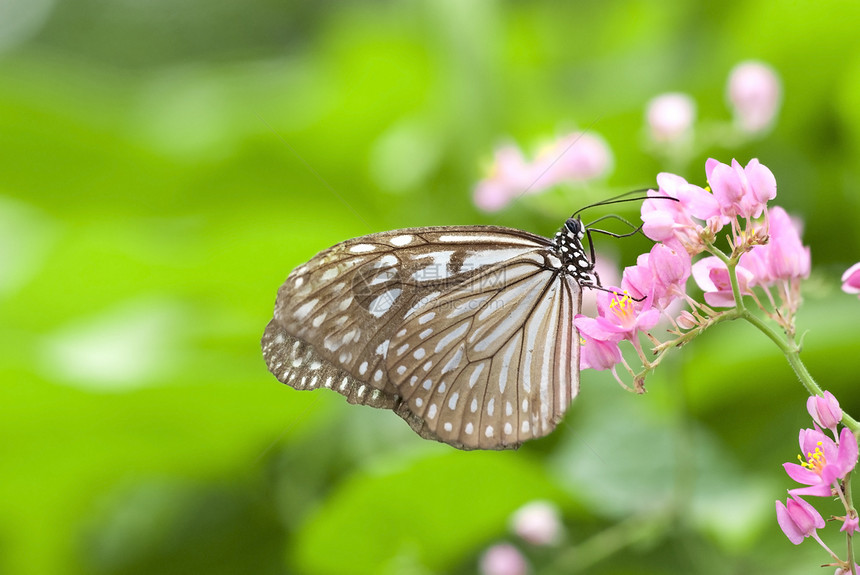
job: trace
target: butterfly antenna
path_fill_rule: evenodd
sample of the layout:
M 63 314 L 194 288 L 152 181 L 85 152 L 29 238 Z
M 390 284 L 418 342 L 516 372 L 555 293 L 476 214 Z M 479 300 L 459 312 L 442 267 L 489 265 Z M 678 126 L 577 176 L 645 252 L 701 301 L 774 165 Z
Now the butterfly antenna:
M 618 215 L 614 214 L 610 214 L 601 217 L 583 227 L 590 231 L 603 234 L 615 238 L 624 238 L 633 236 L 640 232 L 644 224 L 645 223 L 640 223 L 638 226 Z M 617 220 L 630 227 L 631 231 L 627 233 L 620 234 L 593 227 L 596 223 L 609 219 Z
M 575 217 L 582 212 L 588 209 L 601 206 L 622 203 L 638 201 L 643 201 L 649 199 L 662 199 L 674 201 L 679 201 L 678 199 L 668 196 L 655 196 L 647 195 L 647 192 L 652 191 L 649 189 L 638 189 L 610 198 L 591 204 L 585 206 L 573 213 L 571 217 Z M 627 197 L 633 194 L 641 194 L 644 193 L 644 196 L 632 197 Z

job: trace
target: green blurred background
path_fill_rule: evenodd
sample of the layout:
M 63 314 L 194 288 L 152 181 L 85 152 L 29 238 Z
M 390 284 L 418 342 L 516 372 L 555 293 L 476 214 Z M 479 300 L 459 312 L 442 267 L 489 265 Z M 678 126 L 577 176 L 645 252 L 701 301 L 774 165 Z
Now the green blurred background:
M 0 0 L 0 574 L 474 573 L 486 547 L 507 540 L 522 549 L 535 573 L 808 573 L 829 558 L 811 542 L 794 548 L 777 528 L 772 504 L 792 485 L 779 466 L 797 455 L 796 430 L 809 425 L 803 391 L 777 350 L 748 325 L 723 325 L 682 350 L 651 379 L 645 397 L 622 392 L 607 373 L 583 374 L 583 392 L 556 433 L 510 453 L 465 453 L 421 440 L 394 414 L 349 405 L 334 393 L 296 393 L 266 372 L 258 346 L 279 286 L 291 268 L 339 240 L 379 230 L 422 225 L 495 223 L 550 235 L 572 210 L 609 194 L 650 185 L 665 165 L 644 147 L 644 103 L 661 92 L 681 90 L 695 97 L 702 123 L 729 121 L 724 96 L 727 73 L 738 62 L 752 57 L 770 63 L 783 78 L 784 106 L 772 133 L 757 140 L 701 150 L 681 175 L 703 184 L 705 159 L 760 158 L 778 177 L 780 205 L 804 219 L 814 266 L 798 321 L 810 370 L 849 409 L 860 407 L 855 370 L 860 302 L 838 291 L 839 274 L 860 257 L 857 184 L 860 135 L 860 6 L 855 2 L 539 2 L 439 0 L 400 2 Z M 527 148 L 576 126 L 601 134 L 612 148 L 616 167 L 604 186 L 565 190 L 488 215 L 475 210 L 470 194 L 497 145 L 510 137 Z M 533 499 L 551 500 L 561 511 L 567 534 L 558 547 L 534 548 L 512 535 L 507 522 L 513 510 Z M 623 266 L 649 247 L 640 239 L 601 242 Z M 833 525 L 823 537 L 839 551 L 844 545 Z

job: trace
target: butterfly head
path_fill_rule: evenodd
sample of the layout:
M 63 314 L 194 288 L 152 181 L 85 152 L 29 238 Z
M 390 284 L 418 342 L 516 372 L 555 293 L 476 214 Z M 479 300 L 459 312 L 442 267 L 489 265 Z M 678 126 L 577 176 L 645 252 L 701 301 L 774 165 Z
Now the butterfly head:
M 585 229 L 579 216 L 568 218 L 565 224 L 563 230 L 570 239 L 578 241 L 581 245 L 582 240 L 585 235 Z
M 574 276 L 581 285 L 594 285 L 599 283 L 593 271 L 594 265 L 593 261 L 587 254 L 582 242 L 584 237 L 588 235 L 586 227 L 578 216 L 574 216 L 566 220 L 565 224 L 555 235 L 554 242 L 556 253 L 560 257 L 564 271 L 568 274 Z

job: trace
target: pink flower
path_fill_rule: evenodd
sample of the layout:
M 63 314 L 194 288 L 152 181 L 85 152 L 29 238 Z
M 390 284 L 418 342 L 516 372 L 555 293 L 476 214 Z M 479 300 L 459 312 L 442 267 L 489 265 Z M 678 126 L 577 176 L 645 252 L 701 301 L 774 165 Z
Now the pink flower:
M 740 265 L 751 272 L 754 277 L 751 285 L 769 286 L 778 281 L 805 278 L 809 276 L 811 265 L 810 249 L 802 244 L 800 237 L 800 224 L 792 219 L 781 207 L 775 206 L 769 212 L 768 244 L 754 246 L 751 250 L 741 256 Z
M 590 132 L 573 132 L 558 139 L 539 153 L 532 165 L 535 181 L 529 190 L 530 194 L 542 191 L 564 182 L 583 181 L 607 175 L 612 166 L 612 155 L 608 144 L 599 136 Z
M 805 278 L 809 276 L 811 264 L 810 251 L 809 247 L 803 246 L 800 238 L 801 230 L 800 223 L 792 220 L 782 207 L 776 206 L 769 213 L 769 231 L 770 239 L 767 245 L 767 261 L 770 275 L 775 279 Z
M 682 93 L 665 93 L 654 98 L 647 104 L 646 118 L 652 139 L 657 142 L 674 142 L 690 136 L 696 114 L 696 108 L 695 103 L 691 97 Z
M 653 300 L 655 285 L 655 279 L 653 271 L 649 265 L 650 254 L 640 254 L 637 258 L 637 265 L 625 267 L 622 273 L 621 285 L 624 291 L 630 294 L 637 299 L 651 298 Z
M 818 425 L 833 432 L 835 437 L 837 424 L 841 421 L 843 413 L 836 398 L 829 392 L 829 391 L 825 391 L 823 397 L 815 395 L 808 398 L 807 403 L 807 409 L 810 415 Z
M 514 532 L 520 537 L 531 544 L 541 546 L 552 545 L 560 540 L 563 528 L 561 522 L 558 509 L 552 503 L 545 501 L 534 501 L 523 506 L 514 513 L 511 521 Z
M 801 452 L 805 454 L 806 462 L 798 455 L 801 464 L 785 463 L 784 467 L 788 475 L 794 480 L 809 487 L 790 490 L 789 494 L 810 495 L 826 497 L 831 495 L 831 486 L 835 481 L 843 479 L 856 465 L 858 460 L 858 446 L 856 438 L 848 428 L 842 428 L 838 445 L 818 429 L 801 429 L 799 439 Z
M 618 342 L 622 339 L 618 334 L 609 333 L 602 329 L 596 319 L 579 314 L 575 317 L 574 322 L 581 338 L 580 357 L 580 369 L 594 369 L 600 371 L 613 369 L 621 361 L 622 357 Z
M 732 160 L 731 167 L 712 159 L 706 161 L 706 170 L 707 178 L 716 199 L 720 206 L 723 215 L 730 217 L 740 216 L 746 218 L 760 216 L 767 202 L 776 196 L 776 181 L 771 171 L 756 159 L 751 160 L 746 167 L 741 167 L 737 160 Z
M 513 145 L 507 145 L 496 150 L 493 163 L 488 177 L 478 183 L 474 192 L 474 201 L 477 207 L 486 211 L 497 211 L 503 208 L 518 195 L 524 193 L 533 182 L 533 173 L 519 149 Z
M 860 262 L 850 267 L 843 275 L 841 279 L 842 283 L 842 290 L 850 294 L 860 294 Z
M 515 547 L 509 544 L 497 544 L 486 550 L 480 560 L 480 573 L 483 575 L 525 575 L 528 571 L 528 566 L 524 557 Z
M 710 256 L 699 260 L 692 265 L 692 274 L 699 287 L 703 290 L 706 303 L 714 307 L 732 307 L 736 305 L 732 290 L 730 276 L 727 268 L 723 262 L 715 256 Z M 753 274 L 739 264 L 735 269 L 737 274 L 740 295 L 751 294 L 750 286 L 754 279 Z
M 598 310 L 598 317 L 596 321 L 605 334 L 614 334 L 623 339 L 633 340 L 639 332 L 645 332 L 654 327 L 659 319 L 659 311 L 651 307 L 647 299 L 638 303 L 627 294 L 622 294 L 620 289 L 614 288 L 616 292 L 601 291 L 597 296 Z
M 854 516 L 847 516 L 844 521 L 842 526 L 840 529 L 841 532 L 846 532 L 852 534 L 860 530 L 860 521 L 856 515 Z
M 727 97 L 734 111 L 736 125 L 746 132 L 757 132 L 768 128 L 773 121 L 779 109 L 781 97 L 781 88 L 778 76 L 770 66 L 760 62 L 750 61 L 738 64 L 730 73 L 727 90 Z
M 792 493 L 785 505 L 780 501 L 776 501 L 776 511 L 778 524 L 792 543 L 796 545 L 800 544 L 804 538 L 815 534 L 817 529 L 826 526 L 823 518 L 812 505 Z
M 636 266 L 629 266 L 623 271 L 622 287 L 637 299 L 647 298 L 658 310 L 663 310 L 684 293 L 684 286 L 691 273 L 691 259 L 688 253 L 680 246 L 675 247 L 662 243 L 656 243 L 648 254 L 642 254 L 638 257 Z
M 704 249 L 700 236 L 706 225 L 717 229 L 728 221 L 721 216 L 719 205 L 713 195 L 699 187 L 688 183 L 682 178 L 673 174 L 663 173 L 657 175 L 658 190 L 648 192 L 650 196 L 662 196 L 676 198 L 678 202 L 658 199 L 650 199 L 643 202 L 641 210 L 641 216 L 643 223 L 643 234 L 655 241 L 667 241 L 673 238 L 680 242 L 689 253 L 694 254 Z
M 665 243 L 659 243 L 654 245 L 649 254 L 648 262 L 656 280 L 658 290 L 655 294 L 655 305 L 663 309 L 678 297 L 682 296 L 685 291 L 684 287 L 691 274 L 691 256 L 681 247 L 672 247 Z

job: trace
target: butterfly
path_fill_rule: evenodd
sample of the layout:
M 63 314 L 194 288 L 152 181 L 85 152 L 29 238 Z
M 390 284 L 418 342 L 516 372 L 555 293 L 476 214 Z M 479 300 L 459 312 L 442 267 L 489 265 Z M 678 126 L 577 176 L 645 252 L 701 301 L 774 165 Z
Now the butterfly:
M 293 270 L 278 291 L 274 314 L 262 338 L 263 354 L 269 370 L 282 382 L 298 390 L 329 388 L 345 396 L 350 403 L 392 410 L 420 435 L 464 450 L 516 448 L 527 440 L 545 436 L 555 428 L 579 390 L 580 341 L 573 319 L 580 312 L 583 287 L 600 288 L 588 229 L 574 213 L 552 239 L 511 228 L 495 226 L 453 226 L 400 229 L 350 239 L 323 251 Z M 590 255 L 583 248 L 584 236 L 589 235 Z

